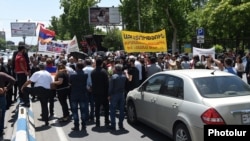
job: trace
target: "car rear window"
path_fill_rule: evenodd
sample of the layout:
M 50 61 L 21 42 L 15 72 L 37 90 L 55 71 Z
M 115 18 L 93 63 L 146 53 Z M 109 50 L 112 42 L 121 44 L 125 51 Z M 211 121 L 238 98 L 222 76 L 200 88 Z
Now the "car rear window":
M 199 92 L 203 97 L 212 98 L 218 98 L 239 96 L 250 95 L 250 86 L 240 78 L 237 76 L 215 76 L 211 77 L 205 77 L 197 78 L 193 79 L 194 82 Z

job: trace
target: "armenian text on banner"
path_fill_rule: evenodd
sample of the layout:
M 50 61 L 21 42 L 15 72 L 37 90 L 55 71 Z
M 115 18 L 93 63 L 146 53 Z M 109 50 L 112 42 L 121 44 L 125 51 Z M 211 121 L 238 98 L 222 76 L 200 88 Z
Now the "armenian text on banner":
M 158 32 L 152 33 L 146 33 L 127 31 L 122 31 L 122 36 L 124 48 L 125 51 L 129 53 L 132 52 L 166 52 L 167 50 L 167 42 L 165 30 L 163 30 Z

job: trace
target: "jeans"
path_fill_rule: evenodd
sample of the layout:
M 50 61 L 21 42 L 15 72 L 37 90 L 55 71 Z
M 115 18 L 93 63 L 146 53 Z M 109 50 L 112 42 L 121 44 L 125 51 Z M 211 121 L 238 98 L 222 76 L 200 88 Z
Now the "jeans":
M 94 116 L 94 105 L 95 107 L 94 102 L 94 98 L 92 93 L 90 92 L 88 92 L 88 102 L 87 106 L 89 107 L 86 108 L 87 112 L 87 119 L 88 119 L 92 118 L 93 120 Z M 90 110 L 89 108 L 90 105 Z
M 6 97 L 4 96 L 0 96 L 0 133 L 2 133 L 4 129 L 4 122 L 5 118 L 6 104 Z
M 82 126 L 85 127 L 86 125 L 85 121 L 87 117 L 86 109 L 88 108 L 88 102 L 83 101 L 79 100 L 71 100 L 71 109 L 73 117 L 75 127 L 78 127 L 79 126 L 79 122 L 78 107 L 79 104 L 80 108 L 80 112 L 81 116 Z
M 124 113 L 124 109 L 125 99 L 123 94 L 113 94 L 115 95 L 111 95 L 110 100 L 110 112 L 111 126 L 114 127 L 115 127 L 116 123 L 116 118 L 115 120 L 116 116 L 115 118 L 116 114 L 116 110 L 118 107 L 119 113 L 119 124 L 118 122 L 119 127 L 123 127 Z

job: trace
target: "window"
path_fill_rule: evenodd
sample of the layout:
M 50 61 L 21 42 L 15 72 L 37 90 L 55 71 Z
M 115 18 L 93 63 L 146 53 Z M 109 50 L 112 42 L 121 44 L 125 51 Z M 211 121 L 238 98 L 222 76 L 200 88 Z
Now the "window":
M 159 94 L 159 91 L 161 86 L 165 79 L 165 75 L 160 74 L 162 75 L 157 75 L 151 78 L 146 82 L 148 83 L 145 83 L 144 87 L 146 92 L 154 93 Z
M 228 97 L 245 95 L 249 95 L 250 88 L 248 84 L 247 84 L 238 77 L 236 76 L 219 76 L 217 77 L 208 77 L 196 78 L 195 77 L 194 82 L 198 90 L 202 96 L 211 98 L 224 97 Z
M 162 83 L 160 90 L 160 92 L 158 93 L 165 95 L 173 97 L 182 98 L 183 98 L 183 80 L 179 78 L 171 76 L 167 76 L 164 82 L 165 83 Z

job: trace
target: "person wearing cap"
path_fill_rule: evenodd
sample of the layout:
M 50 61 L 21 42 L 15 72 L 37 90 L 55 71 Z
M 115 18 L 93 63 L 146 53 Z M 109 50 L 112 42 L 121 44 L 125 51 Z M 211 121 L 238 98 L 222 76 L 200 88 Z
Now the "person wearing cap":
M 45 63 L 39 63 L 39 65 L 38 65 L 40 70 L 36 72 L 25 82 L 21 88 L 21 92 L 22 91 L 24 95 L 23 102 L 24 100 L 24 104 L 21 105 L 26 107 L 30 107 L 29 94 L 33 94 L 37 95 L 39 100 L 40 100 L 41 106 L 42 116 L 42 120 L 45 121 L 45 126 L 48 126 L 49 124 L 48 119 L 49 121 L 48 114 L 48 101 L 51 96 L 52 96 L 52 92 L 50 88 L 53 81 L 51 74 L 47 71 L 45 69 L 46 66 Z M 34 87 L 28 87 L 32 82 L 34 83 Z
M 29 76 L 30 72 L 29 59 L 28 55 L 25 50 L 25 44 L 23 42 L 19 42 L 18 49 L 18 51 L 13 53 L 13 54 L 12 58 L 13 70 L 15 74 L 17 80 L 16 84 L 17 83 L 19 95 L 20 100 L 22 101 L 23 97 L 23 93 L 21 92 L 21 88 L 23 84 L 27 81 L 27 76 Z

